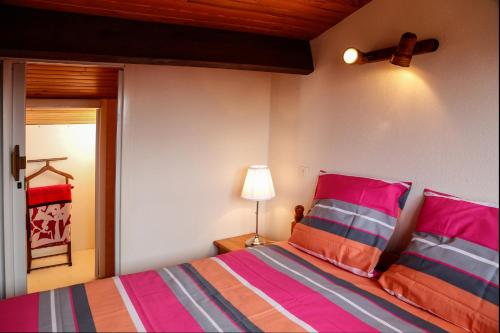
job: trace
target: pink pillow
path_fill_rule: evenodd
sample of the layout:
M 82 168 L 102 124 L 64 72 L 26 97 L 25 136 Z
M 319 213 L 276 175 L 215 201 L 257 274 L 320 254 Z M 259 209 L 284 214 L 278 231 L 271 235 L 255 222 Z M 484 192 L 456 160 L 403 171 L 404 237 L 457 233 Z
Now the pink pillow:
M 328 261 L 361 276 L 374 277 L 374 269 L 382 252 L 385 248 L 394 231 L 399 214 L 405 202 L 411 186 L 410 182 L 394 182 L 378 179 L 324 173 L 319 175 L 315 196 L 315 202 L 310 212 L 296 225 L 290 238 L 289 243 L 299 249 Z
M 499 209 L 494 205 L 464 200 L 453 196 L 426 189 L 424 192 L 425 200 L 418 218 L 416 229 L 408 247 L 401 255 L 400 259 L 383 274 L 379 281 L 385 290 L 403 300 L 427 310 L 457 325 L 473 332 L 498 332 L 499 272 L 499 259 L 498 254 L 499 244 Z

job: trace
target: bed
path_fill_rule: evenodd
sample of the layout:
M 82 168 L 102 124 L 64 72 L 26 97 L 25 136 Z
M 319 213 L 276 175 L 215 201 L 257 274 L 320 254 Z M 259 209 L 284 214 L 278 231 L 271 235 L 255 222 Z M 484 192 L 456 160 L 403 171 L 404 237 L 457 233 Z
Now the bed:
M 306 331 L 329 332 L 463 332 L 465 331 L 425 311 L 401 301 L 385 292 L 375 280 L 355 275 L 297 249 L 284 242 L 250 248 L 167 268 L 120 276 L 54 290 L 12 298 L 0 302 L 0 331 L 63 331 L 67 332 L 86 331 L 166 331 L 185 332 L 208 331 L 213 332 L 268 331 L 285 332 Z

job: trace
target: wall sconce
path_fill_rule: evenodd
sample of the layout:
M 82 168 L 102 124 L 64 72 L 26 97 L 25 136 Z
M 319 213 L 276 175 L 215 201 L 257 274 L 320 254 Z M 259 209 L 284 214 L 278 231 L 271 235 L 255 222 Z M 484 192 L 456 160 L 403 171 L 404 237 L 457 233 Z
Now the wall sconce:
M 373 62 L 388 60 L 393 64 L 404 67 L 409 67 L 413 55 L 428 53 L 436 51 L 439 46 L 439 41 L 436 39 L 428 39 L 417 42 L 417 36 L 413 33 L 407 32 L 402 35 L 398 46 L 386 48 L 364 53 L 353 47 L 348 48 L 344 51 L 343 58 L 344 62 L 348 64 L 363 64 Z

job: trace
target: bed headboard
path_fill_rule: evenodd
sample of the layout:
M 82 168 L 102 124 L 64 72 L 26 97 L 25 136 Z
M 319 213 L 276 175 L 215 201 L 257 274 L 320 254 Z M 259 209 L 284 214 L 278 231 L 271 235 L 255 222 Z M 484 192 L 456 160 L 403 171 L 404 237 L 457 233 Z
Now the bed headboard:
M 293 232 L 294 227 L 296 223 L 300 222 L 304 216 L 304 206 L 302 205 L 296 205 L 294 209 L 294 219 L 291 224 L 291 232 Z

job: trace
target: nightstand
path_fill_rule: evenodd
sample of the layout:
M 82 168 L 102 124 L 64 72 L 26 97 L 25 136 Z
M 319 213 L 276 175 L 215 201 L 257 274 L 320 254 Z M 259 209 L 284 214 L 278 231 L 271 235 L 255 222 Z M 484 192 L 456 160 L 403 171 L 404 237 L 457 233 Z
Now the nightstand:
M 242 235 L 214 241 L 213 243 L 217 248 L 219 254 L 227 253 L 233 251 L 239 250 L 245 248 L 245 241 L 256 234 L 250 233 L 248 234 Z M 275 242 L 266 238 L 259 234 L 260 239 L 266 243 L 264 244 L 269 244 Z

